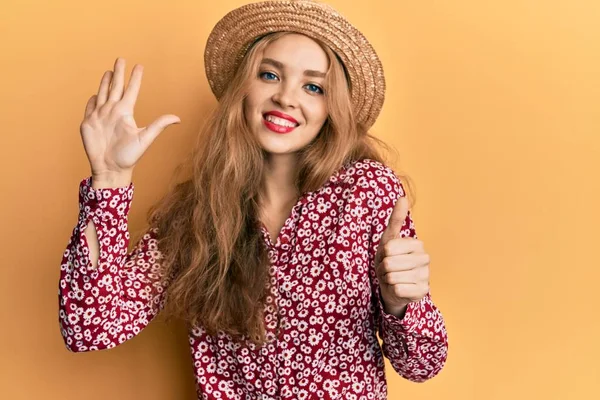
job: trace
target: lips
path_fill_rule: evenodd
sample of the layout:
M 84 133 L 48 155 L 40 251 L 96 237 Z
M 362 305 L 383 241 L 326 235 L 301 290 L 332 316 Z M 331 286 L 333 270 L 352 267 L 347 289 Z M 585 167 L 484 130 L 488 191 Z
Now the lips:
M 297 126 L 291 127 L 279 125 L 269 121 L 267 119 L 263 118 L 263 124 L 270 130 L 276 133 L 280 134 L 284 134 L 289 133 L 296 129 Z
M 279 111 L 273 110 L 274 111 L 269 111 L 263 114 L 264 119 L 268 115 L 273 115 L 273 116 L 287 120 L 297 125 L 299 125 L 298 121 L 291 116 L 287 114 L 283 113 Z

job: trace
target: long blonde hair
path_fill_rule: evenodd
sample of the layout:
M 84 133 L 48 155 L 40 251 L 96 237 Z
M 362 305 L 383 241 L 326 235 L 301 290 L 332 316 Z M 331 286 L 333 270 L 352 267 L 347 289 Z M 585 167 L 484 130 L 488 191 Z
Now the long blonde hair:
M 176 175 L 184 171 L 186 175 L 180 183 L 172 182 L 165 196 L 149 209 L 147 218 L 150 225 L 157 228 L 158 242 L 164 279 L 168 280 L 165 308 L 167 319 L 178 317 L 191 326 L 199 324 L 212 336 L 220 330 L 235 337 L 244 335 L 255 344 L 262 345 L 266 339 L 263 311 L 267 293 L 269 259 L 259 225 L 258 197 L 264 174 L 265 155 L 257 139 L 248 128 L 243 111 L 243 101 L 248 91 L 249 84 L 258 74 L 258 69 L 265 47 L 289 32 L 278 32 L 263 37 L 251 47 L 200 134 L 195 148 L 187 159 L 177 167 Z M 351 107 L 349 87 L 343 65 L 334 52 L 321 42 L 317 41 L 328 55 L 329 65 L 325 82 L 328 117 L 317 137 L 298 153 L 298 165 L 296 183 L 298 193 L 317 190 L 346 162 L 367 158 L 387 163 L 374 144 L 378 144 L 390 151 L 390 147 L 370 134 L 361 125 L 356 123 Z

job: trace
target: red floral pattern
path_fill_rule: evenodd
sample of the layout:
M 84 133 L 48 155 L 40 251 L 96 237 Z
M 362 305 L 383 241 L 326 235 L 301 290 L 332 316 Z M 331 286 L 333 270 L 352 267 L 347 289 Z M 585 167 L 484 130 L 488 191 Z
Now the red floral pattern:
M 387 399 L 387 392 L 383 355 L 389 360 L 394 370 L 403 377 L 415 382 L 424 382 L 439 373 L 446 361 L 448 341 L 444 320 L 428 293 L 422 300 L 409 304 L 402 319 L 384 312 L 373 261 L 380 239 L 399 196 L 404 196 L 403 186 L 390 168 L 375 160 L 363 159 L 341 167 L 318 191 L 304 193 L 297 202 L 273 245 L 266 227 L 261 228 L 271 261 L 269 293 L 265 310 L 268 343 L 259 348 L 248 341 L 235 342 L 225 333 L 210 337 L 200 325 L 190 330 L 189 341 L 195 369 L 198 399 Z M 129 254 L 128 216 L 135 185 L 119 188 L 93 189 L 89 177 L 81 181 L 79 195 L 79 218 L 63 256 L 59 286 L 59 323 L 66 347 L 74 353 L 113 348 L 138 334 L 163 308 L 165 287 L 160 283 L 161 269 L 155 228 L 150 228 Z M 98 269 L 92 269 L 84 230 L 90 220 L 95 224 L 100 247 Z M 417 237 L 410 211 L 401 232 L 401 237 Z M 377 342 L 376 331 L 383 342 L 382 346 Z

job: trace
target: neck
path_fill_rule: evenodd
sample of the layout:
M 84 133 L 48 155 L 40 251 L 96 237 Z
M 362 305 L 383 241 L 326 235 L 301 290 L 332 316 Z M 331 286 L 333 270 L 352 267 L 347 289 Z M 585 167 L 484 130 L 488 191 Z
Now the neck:
M 265 165 L 265 170 L 263 182 L 263 187 L 260 198 L 261 204 L 265 207 L 279 209 L 284 209 L 288 207 L 290 203 L 295 203 L 299 195 L 296 188 L 295 183 L 297 159 L 295 154 L 285 154 L 281 155 L 269 155 L 266 160 Z

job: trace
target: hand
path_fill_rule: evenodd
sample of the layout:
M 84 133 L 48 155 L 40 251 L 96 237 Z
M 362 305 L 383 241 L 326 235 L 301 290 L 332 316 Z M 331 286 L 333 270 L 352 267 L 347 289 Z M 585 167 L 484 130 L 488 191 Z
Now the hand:
M 421 300 L 429 291 L 429 268 L 430 256 L 424 251 L 423 242 L 414 238 L 400 238 L 400 232 L 406 221 L 408 214 L 408 200 L 404 197 L 400 197 L 396 203 L 387 227 L 382 236 L 375 259 L 376 274 L 378 278 L 385 311 L 399 317 L 403 315 L 407 305 L 411 302 Z
M 131 78 L 127 88 L 124 93 L 124 81 L 125 59 L 117 58 L 114 68 L 116 72 L 106 71 L 103 75 L 98 93 L 88 100 L 80 130 L 85 150 L 91 165 L 93 177 L 107 177 L 125 172 L 130 172 L 146 150 L 154 140 L 168 125 L 181 122 L 176 115 L 164 115 L 160 117 L 147 127 L 138 128 L 133 117 L 133 111 L 140 88 L 143 68 L 140 64 L 134 66 Z

